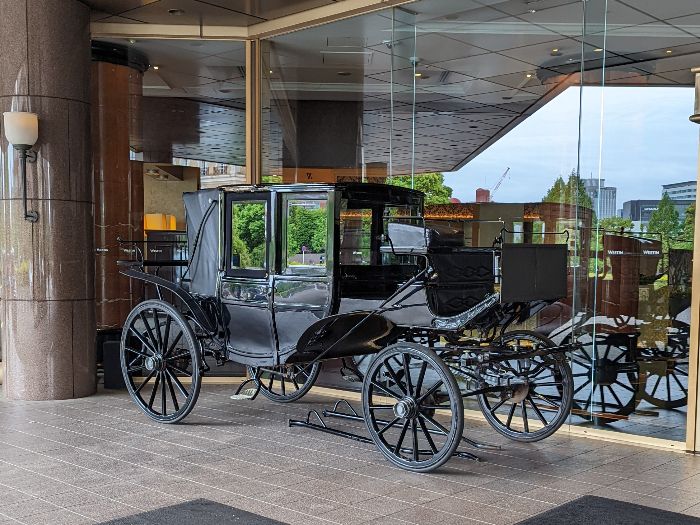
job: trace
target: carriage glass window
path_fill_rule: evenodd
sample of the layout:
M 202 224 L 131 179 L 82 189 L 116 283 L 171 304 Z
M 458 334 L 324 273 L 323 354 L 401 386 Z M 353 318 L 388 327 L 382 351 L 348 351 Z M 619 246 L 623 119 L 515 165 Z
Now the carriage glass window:
M 231 237 L 230 270 L 265 270 L 267 257 L 266 227 L 267 205 L 265 201 L 233 201 L 231 207 Z
M 285 225 L 284 236 L 285 242 L 284 273 L 296 275 L 325 275 L 327 260 L 328 230 L 328 210 L 326 198 L 306 198 L 302 199 L 285 196 L 284 215 Z
M 340 264 L 351 265 L 370 265 L 372 248 L 371 244 L 372 218 L 372 209 L 368 208 L 360 209 L 346 209 L 346 200 L 341 210 L 340 231 Z

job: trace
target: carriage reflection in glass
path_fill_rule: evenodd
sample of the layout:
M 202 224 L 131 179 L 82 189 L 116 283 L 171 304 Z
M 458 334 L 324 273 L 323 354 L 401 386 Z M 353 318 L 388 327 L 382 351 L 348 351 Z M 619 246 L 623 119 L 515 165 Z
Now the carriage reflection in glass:
M 508 244 L 497 238 L 489 248 L 466 247 L 435 222 L 427 226 L 423 217 L 423 193 L 389 185 L 339 183 L 225 187 L 185 194 L 190 262 L 180 282 L 171 282 L 144 271 L 142 260 L 122 262 L 122 274 L 154 285 L 160 298 L 139 303 L 126 318 L 121 343 L 122 368 L 130 396 L 144 413 L 156 421 L 175 424 L 194 408 L 208 361 L 244 363 L 257 392 L 276 402 L 298 401 L 312 387 L 324 360 L 342 359 L 342 373 L 347 380 L 362 382 L 362 415 L 353 413 L 366 422 L 369 438 L 390 462 L 408 470 L 426 472 L 439 467 L 454 454 L 465 439 L 463 397 L 474 396 L 489 425 L 510 439 L 528 442 L 547 438 L 565 422 L 571 407 L 574 381 L 564 353 L 573 349 L 531 332 L 512 330 L 512 324 L 523 322 L 549 303 L 566 296 L 567 244 Z M 306 426 L 328 429 L 307 421 Z

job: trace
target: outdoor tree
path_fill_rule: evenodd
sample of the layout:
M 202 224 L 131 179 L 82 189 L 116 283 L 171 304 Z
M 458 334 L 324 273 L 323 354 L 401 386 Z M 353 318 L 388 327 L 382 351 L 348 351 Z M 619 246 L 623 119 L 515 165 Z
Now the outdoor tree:
M 572 170 L 566 182 L 561 176 L 557 178 L 553 185 L 542 199 L 543 202 L 577 205 L 593 209 L 593 205 L 591 199 L 585 190 L 584 184 L 577 175 L 575 170 Z
M 678 242 L 674 243 L 674 247 L 684 249 L 693 249 L 694 239 L 694 232 L 695 212 L 696 208 L 693 202 L 685 211 L 683 222 L 680 225 L 678 237 L 679 237 Z
M 426 194 L 425 201 L 425 205 L 438 204 L 449 204 L 453 189 L 444 184 L 444 174 L 437 172 L 430 173 L 418 174 L 414 176 L 414 189 L 421 191 Z M 388 184 L 409 188 L 411 188 L 411 176 L 396 176 L 388 179 Z
M 633 228 L 633 222 L 630 218 L 614 217 L 610 217 L 599 220 L 598 227 L 602 230 L 614 232 L 619 232 L 624 229 L 628 231 Z
M 679 214 L 668 194 L 664 194 L 658 206 L 657 210 L 652 213 L 648 225 L 648 232 L 652 234 L 660 234 L 666 240 L 677 237 L 679 233 L 680 224 L 679 223 Z
M 322 208 L 310 209 L 300 206 L 290 206 L 287 237 L 288 249 L 289 254 L 301 253 L 302 246 L 306 246 L 308 250 L 314 253 L 325 253 L 327 229 L 326 209 Z

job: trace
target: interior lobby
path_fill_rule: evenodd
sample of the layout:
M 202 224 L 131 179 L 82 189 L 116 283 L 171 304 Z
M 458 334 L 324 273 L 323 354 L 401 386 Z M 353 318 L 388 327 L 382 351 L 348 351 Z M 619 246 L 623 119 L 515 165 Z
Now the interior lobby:
M 700 523 L 700 283 L 691 278 L 700 265 L 695 253 L 697 185 L 700 169 L 700 3 L 691 0 L 0 0 L 0 474 L 0 523 L 304 523 L 454 523 L 523 524 L 575 522 L 583 517 L 613 523 Z M 562 295 L 499 320 L 500 337 L 514 330 L 565 351 L 571 402 L 556 433 L 541 442 L 513 439 L 491 427 L 515 414 L 473 395 L 458 403 L 464 422 L 464 453 L 432 473 L 405 470 L 376 452 L 371 424 L 358 424 L 376 355 L 338 355 L 313 369 L 307 387 L 288 374 L 287 387 L 310 392 L 301 400 L 272 388 L 274 374 L 302 366 L 283 362 L 286 341 L 314 344 L 305 324 L 284 321 L 289 310 L 304 311 L 313 321 L 346 313 L 335 302 L 343 293 L 357 301 L 393 283 L 400 289 L 407 275 L 368 272 L 390 260 L 410 260 L 386 224 L 400 216 L 467 249 L 488 250 L 510 243 L 563 249 Z M 198 350 L 175 378 L 167 369 L 170 322 L 154 336 L 139 304 L 173 303 L 172 323 L 181 319 Z M 275 360 L 260 366 L 237 346 L 264 333 Z M 146 357 L 138 374 L 129 373 L 141 352 L 128 347 L 135 326 L 144 349 L 163 343 L 162 362 Z M 441 331 L 435 340 L 414 331 L 406 342 L 445 351 L 460 343 Z M 392 408 L 397 419 L 412 408 L 414 381 L 406 363 L 406 397 Z M 472 378 L 454 373 L 457 391 L 495 392 Z M 379 209 L 357 197 L 365 187 L 391 203 Z M 448 284 L 438 322 L 457 314 Z M 255 303 L 239 321 L 222 304 Z M 490 286 L 501 287 L 500 261 L 494 255 Z M 259 211 L 263 218 L 241 234 L 237 225 Z M 347 399 L 352 417 L 328 419 Z M 531 402 L 530 415 L 548 425 L 540 403 Z M 411 431 L 408 418 L 394 453 L 401 457 L 404 434 Z M 424 209 L 412 200 L 413 189 L 425 192 Z M 477 323 L 461 339 L 489 332 Z M 455 363 L 486 366 L 471 354 Z M 218 323 L 209 330 L 197 311 Z M 525 402 L 521 400 L 525 433 L 529 433 Z M 248 204 L 237 192 L 259 196 Z M 250 283 L 233 270 L 249 270 Z M 221 229 L 208 230 L 210 216 Z

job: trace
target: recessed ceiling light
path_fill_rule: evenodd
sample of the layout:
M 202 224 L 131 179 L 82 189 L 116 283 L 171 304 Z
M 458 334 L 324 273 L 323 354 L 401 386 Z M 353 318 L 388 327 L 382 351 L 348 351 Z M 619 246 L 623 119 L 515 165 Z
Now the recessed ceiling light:
M 528 12 L 532 14 L 536 13 L 538 11 L 535 9 L 529 9 Z
M 273 70 L 269 70 L 269 74 L 273 74 Z
M 155 70 L 159 70 L 159 66 L 158 65 L 154 65 L 153 68 Z
M 131 44 L 135 44 L 137 41 L 134 39 L 130 39 L 127 41 Z
M 562 54 L 558 48 L 553 48 L 550 53 L 552 57 L 553 56 L 561 56 Z
M 526 74 L 526 78 L 532 78 L 533 75 L 531 73 L 527 73 L 529 74 Z
M 336 75 L 341 76 L 350 76 L 351 74 L 350 72 L 344 71 L 340 71 L 336 73 L 338 74 Z
M 180 16 L 184 14 L 186 12 L 182 9 L 169 9 L 168 12 L 171 15 L 176 16 Z
M 420 77 L 419 78 L 423 76 L 423 74 L 419 72 L 418 72 L 414 73 L 415 78 L 416 77 Z
M 673 50 L 669 49 L 667 49 L 666 52 L 666 54 L 672 54 Z
M 596 48 L 595 47 L 594 52 L 601 52 L 604 50 L 601 48 Z

